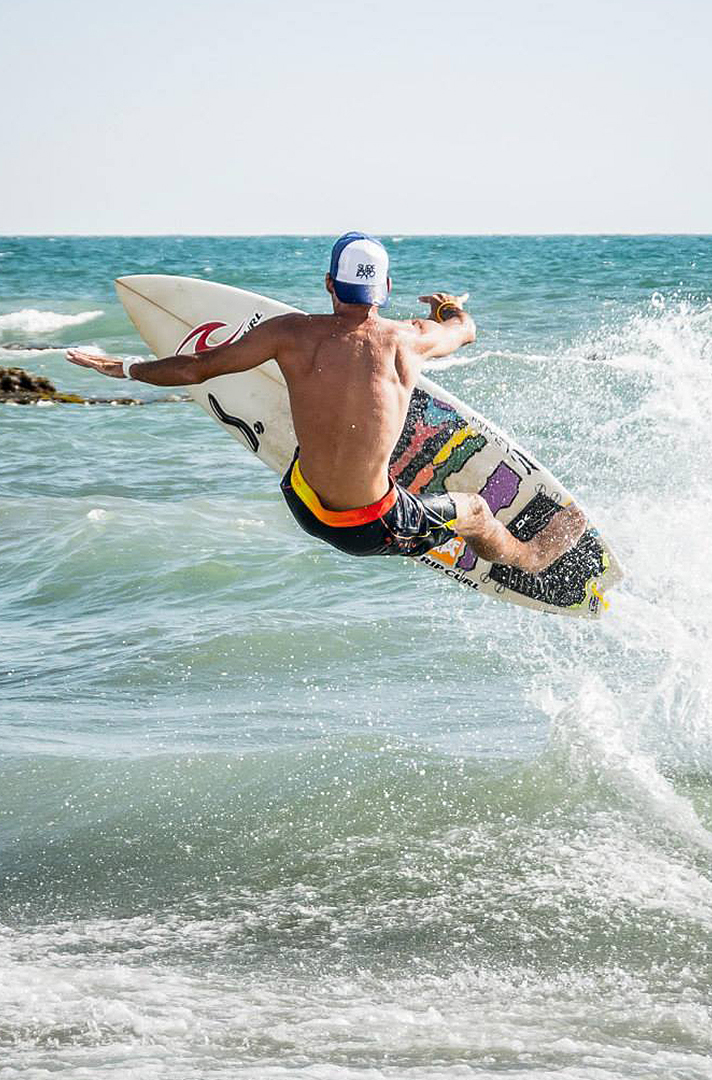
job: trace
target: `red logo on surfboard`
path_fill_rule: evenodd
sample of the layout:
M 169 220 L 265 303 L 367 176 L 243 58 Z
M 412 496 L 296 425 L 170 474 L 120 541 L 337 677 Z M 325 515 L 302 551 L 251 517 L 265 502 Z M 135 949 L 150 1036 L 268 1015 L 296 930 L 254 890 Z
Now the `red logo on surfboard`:
M 188 345 L 192 344 L 190 351 L 194 353 L 201 353 L 235 341 L 241 334 L 248 320 L 243 320 L 239 327 L 228 336 L 221 340 L 211 340 L 211 336 L 221 329 L 229 328 L 229 324 L 221 321 L 211 321 L 202 323 L 196 327 L 185 337 L 176 350 L 176 354 L 180 354 Z

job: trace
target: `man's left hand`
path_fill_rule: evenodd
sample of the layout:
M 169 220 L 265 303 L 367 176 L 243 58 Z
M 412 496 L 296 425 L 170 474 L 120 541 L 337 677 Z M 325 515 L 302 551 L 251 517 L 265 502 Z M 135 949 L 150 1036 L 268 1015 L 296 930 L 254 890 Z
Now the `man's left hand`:
M 465 303 L 469 297 L 469 293 L 464 293 L 459 296 L 442 292 L 435 293 L 418 297 L 421 302 L 429 303 L 431 308 L 430 318 L 434 321 L 440 322 L 444 321 L 448 318 L 457 311 L 462 311 Z M 451 310 L 451 315 L 444 318 L 438 313 L 444 310 Z

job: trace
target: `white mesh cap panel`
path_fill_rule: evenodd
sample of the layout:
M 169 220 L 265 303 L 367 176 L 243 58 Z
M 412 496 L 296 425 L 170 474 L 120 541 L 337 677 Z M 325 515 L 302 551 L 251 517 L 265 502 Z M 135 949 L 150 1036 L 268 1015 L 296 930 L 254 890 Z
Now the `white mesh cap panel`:
M 336 280 L 348 284 L 373 286 L 386 284 L 388 276 L 388 256 L 385 250 L 381 245 L 365 239 L 351 241 L 344 249 L 339 256 Z

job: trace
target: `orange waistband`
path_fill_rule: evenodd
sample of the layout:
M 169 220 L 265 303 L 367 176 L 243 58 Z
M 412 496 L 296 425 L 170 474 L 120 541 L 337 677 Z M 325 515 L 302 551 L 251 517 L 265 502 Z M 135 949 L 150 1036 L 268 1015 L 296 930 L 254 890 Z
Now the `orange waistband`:
M 317 519 L 327 525 L 335 527 L 346 527 L 362 525 L 375 521 L 389 511 L 397 502 L 397 492 L 393 485 L 383 498 L 367 506 L 343 511 L 332 511 L 325 508 L 314 491 L 304 479 L 297 458 L 293 465 L 291 473 L 291 485 L 295 493 Z

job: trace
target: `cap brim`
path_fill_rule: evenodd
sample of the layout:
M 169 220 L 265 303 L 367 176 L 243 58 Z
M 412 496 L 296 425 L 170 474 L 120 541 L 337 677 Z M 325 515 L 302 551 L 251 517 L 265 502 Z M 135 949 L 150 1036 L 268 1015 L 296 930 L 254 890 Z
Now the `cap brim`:
M 388 288 L 384 285 L 351 284 L 334 280 L 333 285 L 336 296 L 342 303 L 384 306 L 388 303 Z

